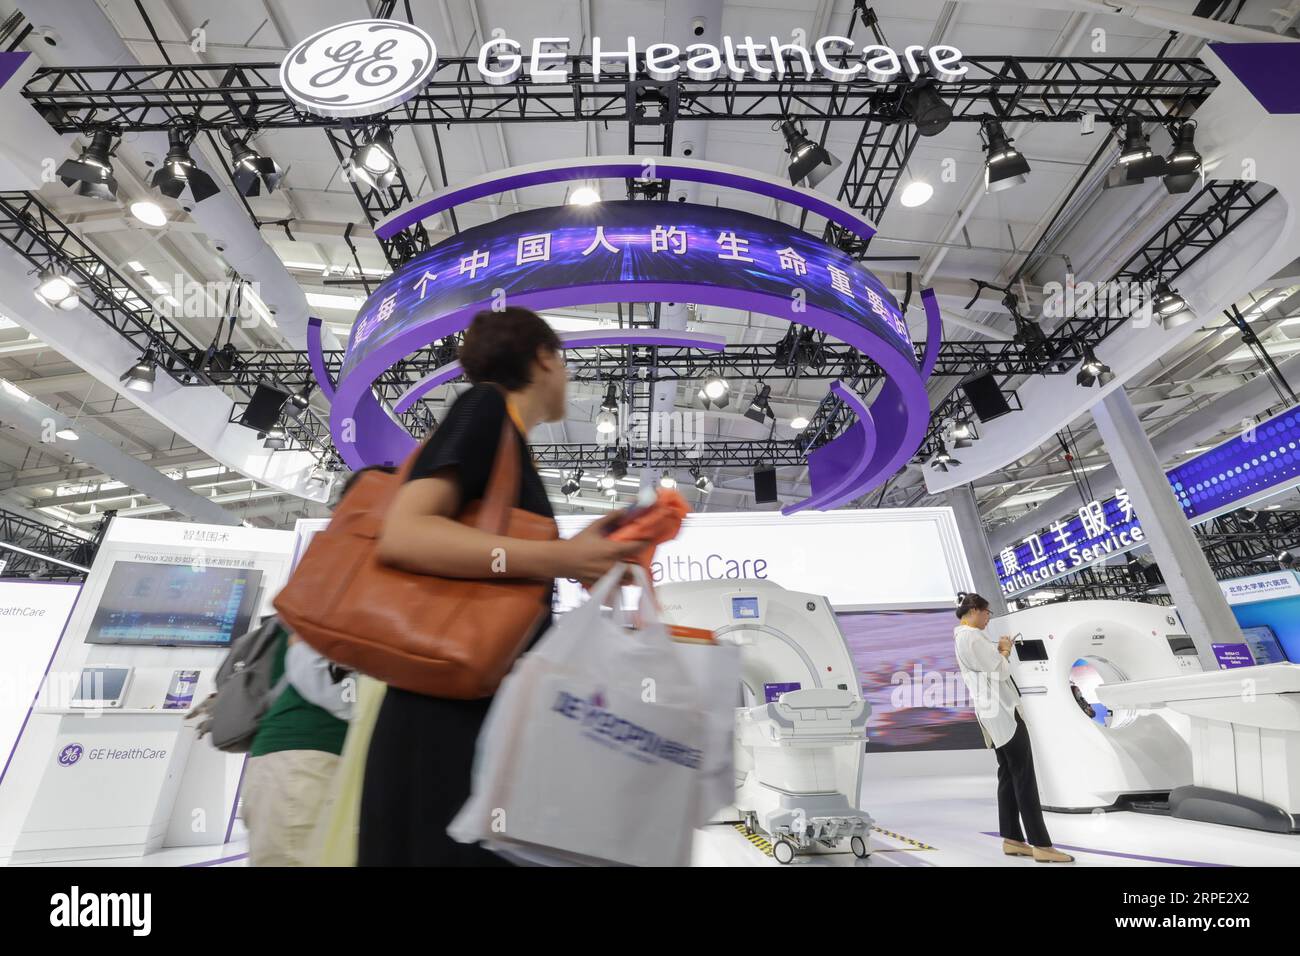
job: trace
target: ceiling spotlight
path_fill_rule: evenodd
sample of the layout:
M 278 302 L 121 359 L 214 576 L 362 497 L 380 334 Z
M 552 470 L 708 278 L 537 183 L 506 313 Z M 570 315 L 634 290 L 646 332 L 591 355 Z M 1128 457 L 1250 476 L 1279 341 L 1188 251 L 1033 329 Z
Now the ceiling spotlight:
M 57 438 L 67 441 L 75 441 L 79 440 L 79 435 L 71 426 L 65 426 L 55 432 Z
M 981 128 L 984 135 L 986 152 L 985 175 L 986 192 L 995 192 L 1007 189 L 1025 182 L 1030 171 L 1030 167 L 1024 156 L 1016 149 L 1000 124 L 994 120 L 986 120 Z
M 569 196 L 568 203 L 572 205 L 585 206 L 593 205 L 601 202 L 602 198 L 598 191 L 593 187 L 589 185 L 582 185 L 575 189 Z
M 598 487 L 604 491 L 614 490 L 617 480 L 611 472 L 607 471 L 597 480 Z
M 161 166 L 154 174 L 150 181 L 151 186 L 169 198 L 177 199 L 188 186 L 195 202 L 201 202 L 221 191 L 210 175 L 198 167 L 191 157 L 185 131 L 177 126 L 169 130 L 169 150 Z
M 56 174 L 64 184 L 72 189 L 77 195 L 111 201 L 116 197 L 117 185 L 112 169 L 110 156 L 113 136 L 110 130 L 97 130 L 92 136 L 90 144 L 84 148 L 77 160 L 67 160 L 58 167 Z
M 943 472 L 947 472 L 950 466 L 961 465 L 960 461 L 951 456 L 947 449 L 946 445 L 940 440 L 938 449 L 930 459 L 928 464 L 932 467 Z
M 791 419 L 788 426 L 795 431 L 803 431 L 808 427 L 810 420 L 804 416 L 800 415 Z
M 706 404 L 711 403 L 721 408 L 726 406 L 729 402 L 730 387 L 728 382 L 715 372 L 709 371 L 706 375 L 700 392 L 706 400 Z
M 944 131 L 952 121 L 953 111 L 934 88 L 932 79 L 921 79 L 907 91 L 902 100 L 902 107 L 905 114 L 912 119 L 919 135 L 927 137 L 934 136 Z
M 764 383 L 757 393 L 744 414 L 746 418 L 761 424 L 765 423 L 768 419 L 775 420 L 775 416 L 770 406 L 770 397 L 771 387 Z
M 900 196 L 900 201 L 903 206 L 909 208 L 915 208 L 927 203 L 935 191 L 928 182 L 913 180 L 905 186 Z
M 1076 376 L 1076 383 L 1083 387 L 1090 387 L 1094 385 L 1105 385 L 1113 381 L 1114 376 L 1110 368 L 1097 357 L 1091 346 L 1084 346 L 1083 351 L 1083 361 L 1079 371 Z
M 249 197 L 259 195 L 264 185 L 268 193 L 273 192 L 280 185 L 285 172 L 273 159 L 262 155 L 244 140 L 231 128 L 222 128 L 223 137 L 231 152 L 231 176 L 237 190 L 243 195 Z
M 664 472 L 659 481 L 659 487 L 666 489 L 675 489 L 678 483 L 675 477 L 669 472 Z
M 692 468 L 691 473 L 694 479 L 694 485 L 696 489 L 702 493 L 708 493 L 712 490 L 713 484 L 709 478 L 699 472 L 698 468 Z
M 1294 566 L 1296 562 L 1294 554 L 1288 550 L 1284 550 L 1276 556 L 1277 564 L 1281 570 L 1291 570 Z
M 1195 122 L 1186 122 L 1180 126 L 1174 135 L 1174 143 L 1171 152 L 1165 161 L 1166 173 L 1163 180 L 1167 192 L 1171 194 L 1187 193 L 1201 178 L 1201 157 L 1194 144 Z
M 581 490 L 581 478 L 583 473 L 580 468 L 576 471 L 568 474 L 564 479 L 560 487 L 561 494 L 566 498 L 570 498 Z
M 1157 284 L 1154 296 L 1154 305 L 1160 315 L 1165 316 L 1171 315 L 1185 309 L 1186 303 L 1183 297 L 1171 289 L 1166 283 L 1162 282 Z
M 119 379 L 128 390 L 144 393 L 152 393 L 156 380 L 156 366 L 151 352 L 147 351 L 139 361 L 122 374 Z
M 381 125 L 372 136 L 353 149 L 349 162 L 350 173 L 373 189 L 381 190 L 390 187 L 396 180 L 399 169 L 396 158 L 391 129 Z
M 296 420 L 300 418 L 309 406 L 312 385 L 309 383 L 300 390 L 292 395 L 282 406 L 282 413 L 289 418 Z
M 951 435 L 956 449 L 969 448 L 978 437 L 972 423 L 966 418 L 956 420 L 953 426 Z
M 1149 158 L 1153 155 L 1150 147 L 1148 138 L 1142 131 L 1140 119 L 1128 119 L 1126 123 L 1126 131 L 1118 161 L 1121 165 L 1128 165 Z
M 277 425 L 272 427 L 269 431 L 262 433 L 264 448 L 271 450 L 281 450 L 287 447 L 287 434 L 283 427 Z
M 789 119 L 778 122 L 774 128 L 779 128 L 785 141 L 786 151 L 791 156 L 788 168 L 789 177 L 792 184 L 806 183 L 809 188 L 814 188 L 822 182 L 828 174 L 840 165 L 840 160 L 825 148 L 809 139 L 805 130 Z
M 167 224 L 168 218 L 164 210 L 156 203 L 149 200 L 137 200 L 130 204 L 129 209 L 132 215 L 139 221 L 149 227 L 158 228 Z
M 597 416 L 595 420 L 595 426 L 598 434 L 607 436 L 616 433 L 618 426 L 618 420 L 617 413 L 603 409 Z
M 74 279 L 59 266 L 51 265 L 40 272 L 35 297 L 47 307 L 68 310 L 75 308 L 80 302 L 77 285 Z

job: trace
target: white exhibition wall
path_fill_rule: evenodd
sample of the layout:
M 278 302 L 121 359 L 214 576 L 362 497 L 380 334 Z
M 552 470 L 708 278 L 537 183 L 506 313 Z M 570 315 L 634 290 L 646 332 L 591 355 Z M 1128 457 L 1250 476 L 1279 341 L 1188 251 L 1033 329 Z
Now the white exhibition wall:
M 44 676 L 51 663 L 81 588 L 80 584 L 13 580 L 0 582 L 0 761 L 0 785 L 7 775 L 19 735 L 27 721 Z M 3 800 L 4 789 L 0 787 L 0 846 L 11 845 L 20 821 Z

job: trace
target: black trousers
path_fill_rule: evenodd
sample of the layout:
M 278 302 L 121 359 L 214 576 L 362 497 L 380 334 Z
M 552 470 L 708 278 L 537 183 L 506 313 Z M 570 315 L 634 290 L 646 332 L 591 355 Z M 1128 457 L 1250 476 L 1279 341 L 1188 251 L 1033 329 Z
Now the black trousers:
M 1052 842 L 1044 822 L 1037 785 L 1028 730 L 1017 712 L 1015 733 L 1009 742 L 995 749 L 998 766 L 997 792 L 1000 834 L 1005 839 L 1028 843 L 1036 847 L 1050 847 Z

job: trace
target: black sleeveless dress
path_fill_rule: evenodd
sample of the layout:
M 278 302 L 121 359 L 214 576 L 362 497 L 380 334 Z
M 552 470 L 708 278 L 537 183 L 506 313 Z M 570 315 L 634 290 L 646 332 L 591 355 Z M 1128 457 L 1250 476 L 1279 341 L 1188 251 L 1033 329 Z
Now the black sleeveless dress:
M 468 798 L 475 743 L 492 699 L 448 701 L 389 687 L 380 708 L 367 759 L 360 813 L 358 864 L 362 866 L 508 866 L 507 861 L 475 845 L 458 844 L 447 835 L 446 828 Z M 483 497 L 507 409 L 502 394 L 490 385 L 478 385 L 456 400 L 418 459 L 409 480 L 429 477 L 440 471 L 455 476 L 464 503 Z M 533 465 L 523 435 L 518 435 L 523 465 L 518 507 L 552 518 L 553 514 L 543 484 Z M 529 644 L 535 643 L 550 622 L 549 614 Z

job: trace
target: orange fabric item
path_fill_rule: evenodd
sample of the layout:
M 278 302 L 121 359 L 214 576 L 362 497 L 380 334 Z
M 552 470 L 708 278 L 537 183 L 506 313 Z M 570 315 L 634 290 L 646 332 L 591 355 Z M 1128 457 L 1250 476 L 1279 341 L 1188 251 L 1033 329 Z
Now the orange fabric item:
M 655 503 L 609 534 L 611 540 L 624 541 L 647 540 L 650 545 L 634 558 L 645 570 L 648 576 L 653 580 L 650 566 L 657 544 L 676 538 L 684 518 L 690 511 L 688 504 L 682 495 L 674 489 L 659 488 Z

